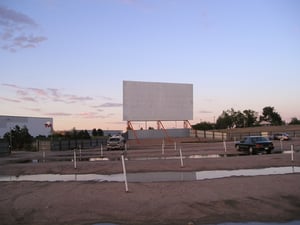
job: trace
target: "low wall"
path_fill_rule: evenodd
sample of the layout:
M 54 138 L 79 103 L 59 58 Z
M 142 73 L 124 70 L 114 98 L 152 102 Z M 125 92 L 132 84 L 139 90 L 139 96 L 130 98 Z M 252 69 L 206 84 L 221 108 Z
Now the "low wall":
M 0 141 L 0 156 L 3 155 L 5 155 L 10 154 L 9 143 L 8 143 L 4 141 Z
M 183 129 L 170 129 L 162 130 L 164 129 L 156 130 L 138 130 L 132 131 L 134 130 L 128 130 L 128 138 L 129 140 L 133 140 L 137 138 L 136 137 L 139 139 L 161 139 L 169 137 L 171 138 L 186 137 L 190 137 L 190 129 L 185 128 Z
M 196 130 L 190 130 L 190 137 L 202 138 L 206 139 L 219 140 L 227 140 L 227 134 L 223 132 L 213 131 Z
M 50 151 L 50 150 L 54 151 L 58 151 L 71 150 L 75 148 L 87 149 L 100 147 L 102 145 L 106 145 L 107 137 L 102 137 L 104 138 L 90 139 L 68 140 L 52 140 L 54 141 L 48 140 L 38 140 L 35 142 L 35 146 L 37 151 Z

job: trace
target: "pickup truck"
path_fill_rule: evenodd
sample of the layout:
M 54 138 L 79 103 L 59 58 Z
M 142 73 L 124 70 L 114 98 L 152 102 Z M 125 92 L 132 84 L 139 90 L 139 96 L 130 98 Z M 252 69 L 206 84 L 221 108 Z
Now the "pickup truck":
M 116 149 L 119 150 L 124 150 L 125 148 L 125 142 L 126 142 L 124 138 L 120 135 L 117 135 L 113 136 L 109 138 L 108 137 L 107 144 L 107 151 Z

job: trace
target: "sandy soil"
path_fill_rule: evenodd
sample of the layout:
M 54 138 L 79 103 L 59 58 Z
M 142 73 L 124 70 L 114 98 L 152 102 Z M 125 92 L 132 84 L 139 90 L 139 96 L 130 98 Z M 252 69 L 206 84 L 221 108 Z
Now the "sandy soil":
M 281 221 L 300 220 L 300 174 L 243 177 L 237 177 L 199 181 L 138 183 L 129 183 L 129 192 L 125 192 L 124 183 L 108 182 L 0 182 L 0 224 L 38 224 L 42 225 L 65 224 L 90 224 L 106 222 L 128 225 L 142 225 L 146 224 L 157 225 L 186 225 L 190 220 L 196 224 L 213 224 L 222 222 L 253 221 Z M 128 151 L 126 165 L 127 172 L 168 171 L 193 171 L 248 168 L 258 168 L 284 166 L 300 166 L 300 153 L 295 153 L 293 163 L 289 154 L 280 154 L 245 156 L 195 159 L 184 159 L 184 167 L 180 167 L 180 160 L 174 159 L 137 160 L 144 155 L 159 156 L 161 150 L 155 148 L 138 151 Z M 122 172 L 122 165 L 119 159 L 121 152 L 115 152 L 105 152 L 105 157 L 113 158 L 113 161 L 79 161 L 75 169 L 72 161 L 56 161 L 57 157 L 71 158 L 73 152 L 57 153 L 47 153 L 46 161 L 42 162 L 41 153 L 17 153 L 9 157 L 0 157 L 0 175 L 40 174 L 47 173 L 62 174 L 87 173 L 110 174 Z M 41 163 L 13 163 L 20 159 L 24 159 L 24 155 L 28 158 L 39 158 Z M 218 151 L 219 147 L 206 147 L 205 153 Z M 82 158 L 94 156 L 99 152 L 82 153 Z M 185 156 L 195 154 L 194 150 L 191 148 L 185 152 Z M 235 152 L 230 147 L 227 152 Z

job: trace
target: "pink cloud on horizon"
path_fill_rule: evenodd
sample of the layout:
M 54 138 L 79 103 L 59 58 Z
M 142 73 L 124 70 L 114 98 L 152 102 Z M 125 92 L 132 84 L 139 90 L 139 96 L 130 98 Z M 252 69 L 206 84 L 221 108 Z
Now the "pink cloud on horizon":
M 45 115 L 50 116 L 70 116 L 74 115 L 70 113 L 59 112 L 56 112 L 52 113 L 45 113 Z
M 47 90 L 46 92 L 44 89 L 34 88 L 29 88 L 27 89 L 38 95 L 39 96 L 48 96 Z
M 24 101 L 37 102 L 37 100 L 35 98 L 31 97 L 22 97 L 21 100 Z
M 8 102 L 12 102 L 19 103 L 22 101 L 18 100 L 9 98 L 1 97 L 0 96 L 0 100 L 7 101 Z

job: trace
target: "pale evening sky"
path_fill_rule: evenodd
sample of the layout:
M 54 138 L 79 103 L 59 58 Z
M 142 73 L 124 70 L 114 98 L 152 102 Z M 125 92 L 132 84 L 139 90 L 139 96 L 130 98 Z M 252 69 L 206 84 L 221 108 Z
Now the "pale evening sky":
M 273 106 L 287 123 L 294 117 L 300 118 L 300 1 L 296 0 L 41 0 L 0 0 L 0 64 L 1 68 L 0 93 L 1 115 L 52 117 L 54 121 L 54 129 L 91 129 L 95 128 L 108 129 L 126 129 L 126 124 L 122 119 L 122 80 L 179 83 L 192 83 L 194 88 L 194 120 L 189 121 L 193 124 L 202 121 L 213 122 L 226 109 L 242 110 L 250 109 L 261 113 L 264 106 Z

